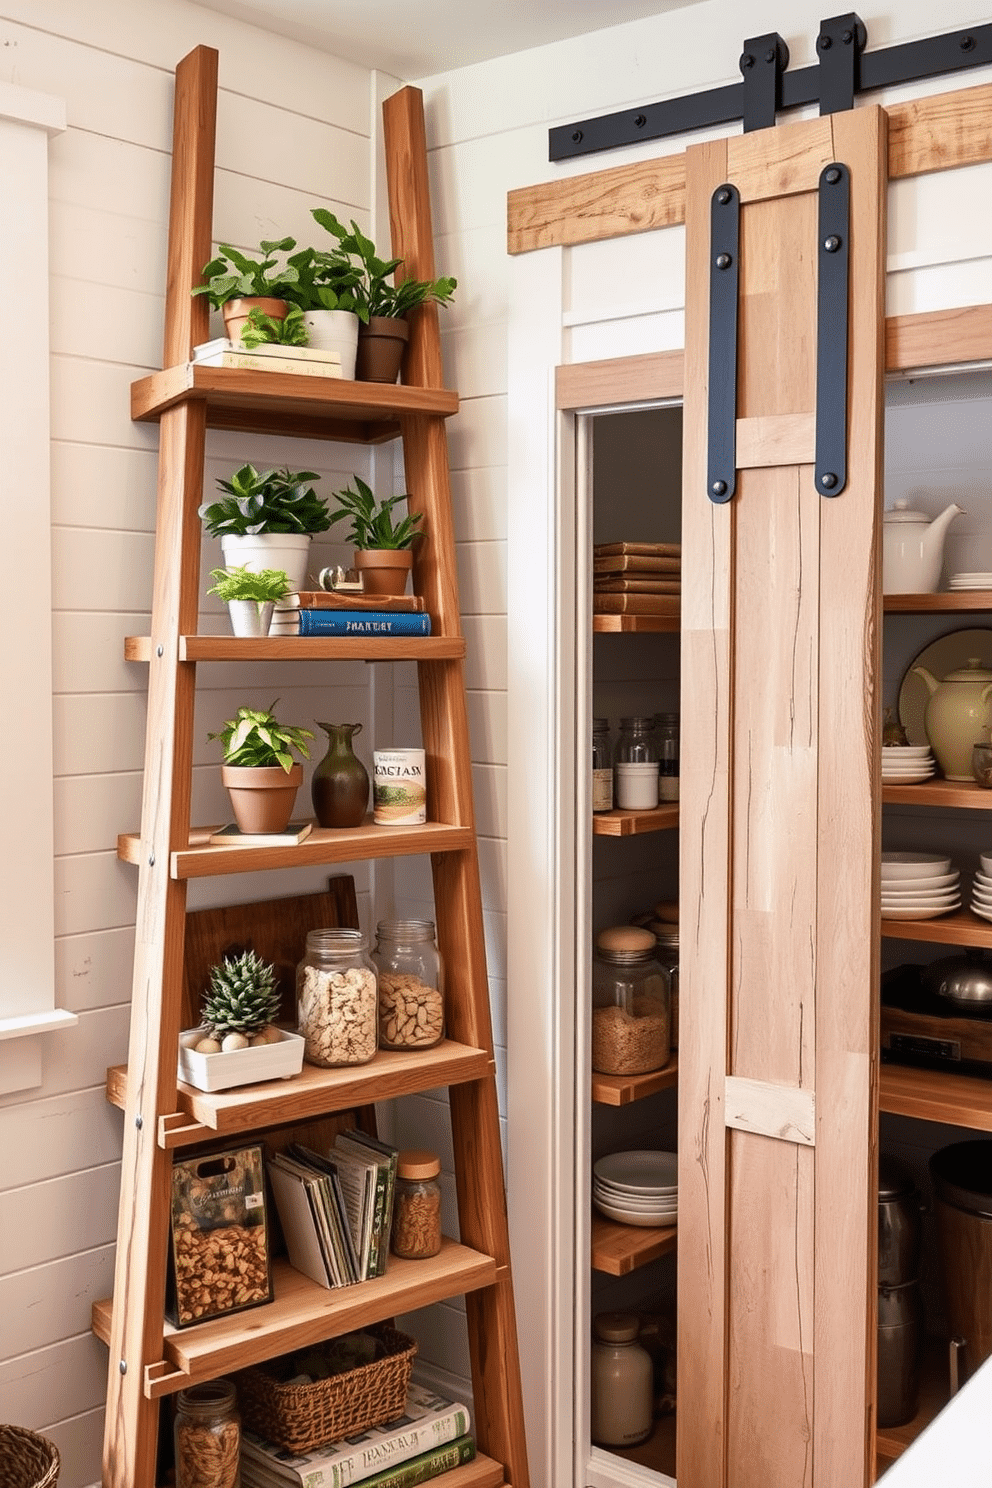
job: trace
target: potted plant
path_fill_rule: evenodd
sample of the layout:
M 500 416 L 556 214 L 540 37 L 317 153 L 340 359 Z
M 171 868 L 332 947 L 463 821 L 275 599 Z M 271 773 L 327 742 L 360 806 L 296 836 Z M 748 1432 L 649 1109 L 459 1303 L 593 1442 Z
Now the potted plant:
M 234 635 L 241 637 L 260 637 L 268 634 L 275 602 L 284 598 L 290 591 L 286 572 L 279 569 L 265 569 L 257 572 L 244 565 L 231 568 L 218 568 L 210 571 L 215 583 L 206 593 L 216 595 L 227 604 Z
M 222 311 L 228 337 L 233 341 L 239 339 L 242 328 L 252 307 L 257 306 L 271 318 L 280 318 L 287 313 L 288 303 L 285 292 L 297 283 L 299 275 L 296 267 L 289 262 L 281 263 L 279 256 L 296 247 L 296 240 L 287 236 L 281 240 L 262 240 L 259 245 L 260 257 L 254 257 L 228 244 L 219 244 L 219 254 L 207 263 L 202 271 L 205 282 L 193 288 L 192 295 L 207 295 L 211 306 Z
M 180 1034 L 179 1078 L 204 1090 L 217 1090 L 301 1072 L 305 1040 L 274 1025 L 282 1003 L 275 968 L 250 949 L 237 954 L 228 954 L 210 969 L 210 987 L 204 998 L 201 1027 Z
M 349 486 L 333 494 L 339 508 L 330 514 L 330 524 L 349 519 L 352 524 L 346 538 L 355 545 L 355 566 L 359 572 L 364 592 L 381 595 L 401 595 L 405 590 L 407 577 L 412 567 L 412 545 L 418 537 L 422 513 L 408 514 L 394 524 L 392 513 L 397 503 L 408 499 L 404 492 L 378 502 L 369 486 L 356 474 L 353 488 Z
M 256 304 L 250 310 L 241 331 L 241 343 L 248 350 L 254 350 L 266 346 L 295 347 L 308 345 L 309 337 L 302 309 L 297 304 L 289 305 L 285 316 L 279 317 L 269 315 Z
M 242 705 L 233 719 L 226 721 L 219 733 L 208 734 L 209 739 L 220 739 L 223 750 L 222 779 L 229 792 L 237 825 L 243 833 L 276 833 L 284 831 L 290 819 L 297 792 L 302 780 L 302 765 L 293 759 L 293 751 L 309 760 L 309 750 L 305 740 L 314 738 L 311 730 L 279 723 L 273 712 L 274 702 L 268 710 L 255 710 Z
M 457 283 L 453 277 L 440 277 L 432 281 L 419 281 L 409 278 L 397 283 L 394 274 L 403 264 L 403 259 L 384 260 L 378 257 L 374 243 L 364 235 L 353 220 L 347 230 L 327 208 L 313 208 L 310 213 L 316 221 L 338 240 L 336 255 L 357 269 L 359 276 L 354 287 L 357 314 L 360 321 L 356 374 L 360 380 L 394 382 L 398 374 L 409 333 L 406 317 L 411 310 L 425 303 L 449 304 Z
M 218 478 L 217 485 L 227 494 L 214 502 L 202 504 L 198 511 L 210 535 L 220 537 L 226 567 L 244 566 L 257 572 L 281 567 L 286 574 L 290 593 L 305 588 L 312 534 L 326 531 L 331 523 L 326 504 L 309 483 L 320 479 L 316 473 L 308 471 L 293 472 L 286 468 L 261 472 L 247 462 L 227 480 Z
M 301 311 L 311 346 L 315 349 L 337 351 L 341 358 L 342 379 L 354 380 L 359 326 L 357 288 L 362 273 L 341 251 L 322 252 L 308 246 L 287 260 L 297 270 L 298 282 L 286 290 L 287 298 Z

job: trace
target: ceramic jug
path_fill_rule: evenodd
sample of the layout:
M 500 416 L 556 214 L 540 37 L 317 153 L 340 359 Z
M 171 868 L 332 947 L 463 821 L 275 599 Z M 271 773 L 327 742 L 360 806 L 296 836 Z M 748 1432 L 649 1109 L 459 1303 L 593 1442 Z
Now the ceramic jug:
M 318 722 L 318 726 L 329 735 L 328 751 L 315 770 L 311 784 L 312 801 L 318 824 L 323 827 L 336 828 L 359 826 L 364 819 L 369 800 L 370 782 L 366 768 L 353 752 L 352 739 L 362 728 L 362 724 L 335 724 Z
M 925 667 L 915 666 L 912 672 L 922 678 L 930 694 L 924 714 L 924 727 L 937 761 L 945 776 L 951 780 L 972 781 L 972 749 L 989 725 L 989 700 L 992 695 L 992 671 L 984 668 L 979 657 L 969 658 L 965 666 L 950 673 L 939 683 Z
M 939 516 L 930 521 L 924 513 L 908 510 L 908 502 L 899 500 L 883 514 L 883 594 L 933 592 L 937 590 L 943 564 L 944 543 L 949 523 L 964 510 L 952 502 Z

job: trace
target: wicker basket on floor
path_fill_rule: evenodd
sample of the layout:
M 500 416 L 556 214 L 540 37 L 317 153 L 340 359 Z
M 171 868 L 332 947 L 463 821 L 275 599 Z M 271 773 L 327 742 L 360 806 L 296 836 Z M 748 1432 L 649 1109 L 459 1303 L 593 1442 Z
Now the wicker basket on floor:
M 346 1372 L 305 1385 L 280 1382 L 264 1364 L 241 1371 L 234 1375 L 243 1425 L 270 1442 L 298 1455 L 397 1418 L 404 1413 L 414 1357 L 417 1351 L 417 1340 L 385 1324 L 365 1330 L 381 1340 L 385 1352 L 379 1359 Z
M 37 1433 L 25 1428 L 3 1424 L 0 1428 L 0 1483 L 5 1488 L 54 1488 L 60 1473 L 60 1455 L 54 1443 Z

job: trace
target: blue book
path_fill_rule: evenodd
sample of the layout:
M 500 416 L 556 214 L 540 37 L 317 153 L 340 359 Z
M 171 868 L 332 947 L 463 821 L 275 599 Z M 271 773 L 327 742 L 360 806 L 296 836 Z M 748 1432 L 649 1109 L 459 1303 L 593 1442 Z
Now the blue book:
M 310 636 L 429 636 L 431 632 L 431 621 L 428 613 L 300 609 L 299 614 L 299 634 Z

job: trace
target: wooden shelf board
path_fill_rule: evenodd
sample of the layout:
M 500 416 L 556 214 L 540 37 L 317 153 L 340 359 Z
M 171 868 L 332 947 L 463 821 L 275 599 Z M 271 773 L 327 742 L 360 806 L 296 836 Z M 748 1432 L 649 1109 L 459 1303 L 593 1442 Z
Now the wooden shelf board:
M 925 1342 L 921 1366 L 917 1413 L 911 1421 L 899 1427 L 879 1427 L 876 1432 L 876 1455 L 886 1466 L 902 1454 L 943 1409 L 949 1398 L 949 1372 L 947 1346 L 945 1340 L 928 1338 Z
M 979 612 L 992 610 L 992 590 L 974 590 L 935 593 L 883 595 L 883 609 L 885 613 L 934 613 Z
M 594 633 L 677 633 L 680 629 L 680 611 L 677 607 L 671 614 L 661 615 L 618 615 L 594 614 L 592 618 L 592 629 Z
M 880 1070 L 879 1107 L 884 1112 L 992 1132 L 992 1080 L 941 1070 L 931 1070 L 895 1064 L 881 1063 Z
M 591 1264 L 593 1269 L 614 1276 L 623 1276 L 675 1250 L 677 1241 L 677 1226 L 645 1228 L 614 1222 L 593 1211 L 591 1229 Z
M 207 840 L 216 827 L 190 829 L 189 847 L 171 852 L 170 874 L 177 880 L 237 873 L 323 865 L 356 861 L 468 850 L 475 844 L 471 828 L 432 822 L 417 826 L 375 826 L 369 818 L 361 827 L 330 829 L 315 827 L 302 843 L 283 847 L 211 846 Z M 141 836 L 129 833 L 118 837 L 118 855 L 122 861 L 137 865 L 141 860 Z
M 285 636 L 245 639 L 231 636 L 191 635 L 179 637 L 179 659 L 184 662 L 213 661 L 266 661 L 349 660 L 384 661 L 421 660 L 427 661 L 463 659 L 466 653 L 465 639 L 460 636 L 366 638 L 354 637 L 309 637 Z M 149 662 L 152 654 L 151 636 L 133 636 L 125 638 L 124 655 L 126 661 Z
M 677 1084 L 678 1070 L 677 1054 L 673 1054 L 669 1062 L 660 1070 L 646 1074 L 620 1076 L 603 1074 L 594 1071 L 592 1075 L 592 1100 L 602 1104 L 619 1107 L 647 1097 Z
M 953 914 L 917 921 L 881 919 L 880 929 L 882 937 L 933 943 L 992 947 L 992 923 L 966 910 L 962 910 Z
M 676 1414 L 656 1419 L 650 1437 L 644 1442 L 632 1447 L 612 1447 L 599 1449 L 620 1458 L 674 1478 L 676 1458 Z
M 992 811 L 992 792 L 974 783 L 938 779 L 927 782 L 900 785 L 882 782 L 882 804 L 900 804 L 942 808 L 969 809 Z
M 228 1135 L 294 1122 L 303 1122 L 331 1112 L 423 1091 L 470 1082 L 494 1074 L 495 1063 L 486 1051 L 445 1039 L 434 1049 L 419 1051 L 379 1051 L 369 1064 L 327 1070 L 305 1063 L 299 1076 L 214 1092 L 205 1092 L 178 1081 L 175 1111 L 206 1129 L 181 1130 L 164 1145 L 173 1146 L 191 1145 L 214 1134 Z M 121 1064 L 107 1070 L 107 1100 L 123 1109 L 126 1102 L 127 1067 Z
M 459 397 L 453 390 L 383 384 L 203 366 L 189 363 L 161 370 L 131 384 L 131 418 L 140 421 L 157 421 L 166 410 L 191 401 L 205 403 L 207 427 L 362 442 L 377 442 L 397 436 L 403 415 L 435 415 L 447 417 L 458 411 Z
M 593 813 L 592 820 L 593 835 L 620 837 L 676 829 L 679 824 L 679 803 L 667 803 L 651 809 L 637 810 L 624 810 L 617 808 L 607 812 Z
M 428 1260 L 405 1261 L 391 1255 L 385 1276 L 351 1286 L 328 1290 L 293 1269 L 283 1259 L 272 1262 L 274 1299 L 271 1303 L 187 1329 L 165 1325 L 163 1356 L 173 1371 L 156 1378 L 148 1389 L 149 1394 L 167 1394 L 317 1342 L 437 1302 L 496 1284 L 500 1272 L 494 1260 L 446 1238 L 438 1255 Z M 112 1300 L 104 1299 L 93 1304 L 92 1323 L 94 1334 L 109 1344 Z

